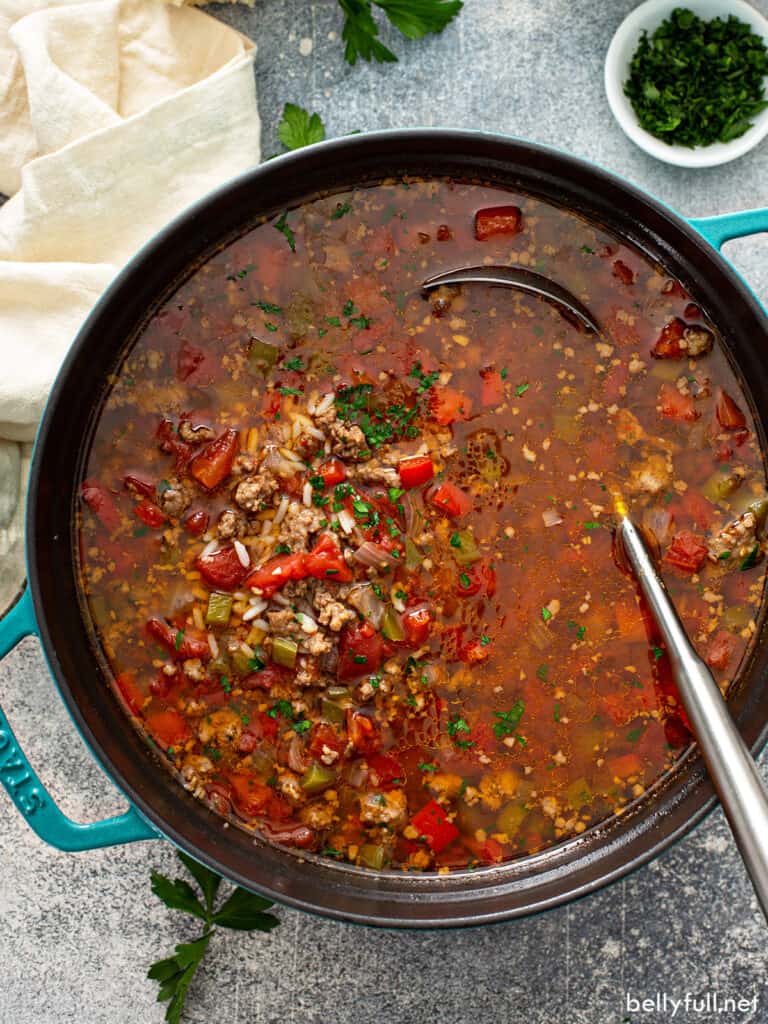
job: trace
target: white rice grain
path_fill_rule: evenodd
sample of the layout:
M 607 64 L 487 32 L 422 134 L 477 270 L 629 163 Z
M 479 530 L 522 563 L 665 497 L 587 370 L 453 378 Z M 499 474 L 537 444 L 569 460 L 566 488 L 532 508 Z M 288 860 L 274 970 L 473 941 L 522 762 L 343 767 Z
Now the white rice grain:
M 214 635 L 212 633 L 208 633 L 207 638 L 209 647 L 211 654 L 214 659 L 218 658 L 219 654 L 219 647 Z
M 287 495 L 283 495 L 276 511 L 273 522 L 277 525 L 283 520 L 287 511 L 289 503 L 289 499 Z
M 315 410 L 315 415 L 318 416 L 323 414 L 328 411 L 333 404 L 335 397 L 333 393 L 327 393 L 318 403 Z
M 250 555 L 245 545 L 239 539 L 234 539 L 233 544 L 239 561 L 243 568 L 248 568 L 250 565 Z

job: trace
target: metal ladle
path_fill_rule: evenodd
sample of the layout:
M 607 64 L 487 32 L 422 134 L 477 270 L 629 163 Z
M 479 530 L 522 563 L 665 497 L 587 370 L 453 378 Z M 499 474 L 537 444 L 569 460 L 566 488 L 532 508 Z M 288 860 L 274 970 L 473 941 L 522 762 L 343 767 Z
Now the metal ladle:
M 619 517 L 617 536 L 627 560 L 652 613 L 668 652 L 672 673 L 709 773 L 718 794 L 764 914 L 768 920 L 768 794 L 754 760 L 735 726 L 719 688 L 708 668 L 693 648 L 641 534 L 629 517 L 626 504 L 620 496 L 614 496 Z M 600 334 L 599 324 L 586 307 L 567 290 L 544 276 L 519 267 L 481 266 L 442 273 L 425 280 L 420 291 L 424 299 L 435 287 L 480 284 L 517 289 L 539 297 L 555 306 L 569 320 L 590 333 Z

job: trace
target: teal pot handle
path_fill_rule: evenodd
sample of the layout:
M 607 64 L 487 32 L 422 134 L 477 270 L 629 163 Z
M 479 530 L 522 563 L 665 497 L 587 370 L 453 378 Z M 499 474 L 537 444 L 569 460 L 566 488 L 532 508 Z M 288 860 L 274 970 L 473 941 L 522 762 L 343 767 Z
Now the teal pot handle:
M 749 210 L 703 218 L 690 219 L 690 224 L 704 236 L 714 248 L 720 249 L 724 243 L 732 239 L 768 231 L 768 208 Z
M 133 807 L 121 815 L 93 823 L 81 824 L 67 818 L 55 804 L 19 746 L 6 717 L 0 707 L 0 779 L 16 807 L 41 839 L 60 850 L 75 852 L 159 837 Z M 16 603 L 0 621 L 0 659 L 25 637 L 38 633 L 31 594 L 27 586 Z

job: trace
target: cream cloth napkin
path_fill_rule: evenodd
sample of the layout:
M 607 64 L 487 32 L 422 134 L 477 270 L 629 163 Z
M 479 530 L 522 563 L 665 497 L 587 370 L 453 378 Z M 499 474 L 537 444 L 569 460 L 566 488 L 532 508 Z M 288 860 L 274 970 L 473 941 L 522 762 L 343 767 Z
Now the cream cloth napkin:
M 93 304 L 127 259 L 164 223 L 215 186 L 260 161 L 260 130 L 252 66 L 256 48 L 247 38 L 196 9 L 169 7 L 155 0 L 0 0 L 0 192 L 13 196 L 0 211 L 0 611 L 14 595 L 23 577 L 23 499 L 31 442 L 51 383 L 71 340 Z

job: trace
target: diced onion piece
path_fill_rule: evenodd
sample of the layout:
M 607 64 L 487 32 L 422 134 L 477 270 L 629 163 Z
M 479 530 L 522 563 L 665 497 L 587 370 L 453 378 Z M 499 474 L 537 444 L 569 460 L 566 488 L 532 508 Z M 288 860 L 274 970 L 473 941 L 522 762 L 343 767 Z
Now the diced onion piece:
M 370 541 L 366 541 L 357 548 L 353 555 L 354 559 L 363 565 L 368 567 L 395 566 L 400 564 L 400 560 L 389 551 L 380 545 Z
M 207 637 L 209 649 L 214 660 L 219 657 L 219 649 L 217 641 L 212 633 L 208 633 Z
M 346 599 L 347 603 L 353 607 L 378 630 L 384 613 L 384 604 L 374 591 L 372 583 L 353 585 Z
M 551 527 L 562 524 L 564 521 L 561 515 L 556 509 L 552 508 L 553 509 L 545 509 L 542 513 L 542 517 L 545 527 Z
M 249 622 L 255 619 L 260 615 L 263 608 L 253 605 L 248 608 L 243 614 L 241 619 L 245 622 Z
M 329 410 L 333 404 L 335 395 L 332 393 L 328 393 L 320 399 L 315 409 L 315 416 L 320 416 Z
M 267 601 L 254 595 L 250 599 L 250 605 L 256 609 L 258 614 L 262 611 L 267 607 L 268 603 Z
M 314 634 L 318 632 L 318 626 L 316 621 L 309 615 L 303 612 L 296 612 L 295 617 L 299 624 L 302 631 L 308 635 Z
M 356 525 L 354 517 L 348 510 L 343 508 L 338 513 L 338 521 L 344 533 L 348 535 L 352 533 Z

